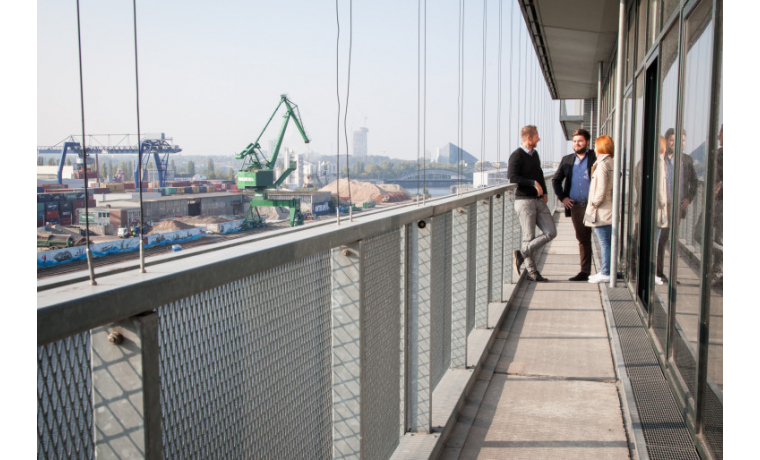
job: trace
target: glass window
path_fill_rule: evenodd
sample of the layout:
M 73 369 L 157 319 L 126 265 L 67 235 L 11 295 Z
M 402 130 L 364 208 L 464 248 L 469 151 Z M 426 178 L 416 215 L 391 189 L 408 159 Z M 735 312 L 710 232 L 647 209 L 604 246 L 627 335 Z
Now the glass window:
M 662 0 L 663 9 L 661 22 L 665 25 L 665 24 L 673 13 L 680 2 L 680 0 Z
M 624 81 L 629 82 L 632 80 L 635 68 L 635 37 L 635 26 L 636 20 L 635 16 L 636 10 L 632 7 L 628 9 L 628 25 L 626 37 L 627 41 L 626 77 Z
M 710 1 L 701 1 L 685 23 L 683 51 L 685 55 L 684 64 L 682 106 L 683 122 L 679 135 L 667 139 L 677 152 L 680 171 L 674 182 L 674 202 L 677 206 L 674 221 L 678 237 L 673 265 L 674 276 L 677 280 L 678 286 L 672 307 L 675 311 L 676 329 L 671 345 L 675 362 L 692 395 L 696 394 L 697 375 L 696 371 L 699 342 L 699 331 L 701 304 L 700 296 L 701 244 L 704 227 L 703 215 L 705 191 L 704 180 L 706 169 L 706 151 L 710 137 L 709 129 L 711 97 L 712 44 L 713 28 Z
M 631 180 L 630 173 L 629 160 L 631 156 L 631 141 L 632 101 L 631 92 L 624 98 L 622 119 L 623 127 L 622 137 L 623 141 L 622 155 L 620 160 L 621 168 L 621 182 L 620 189 L 623 193 L 620 203 L 622 207 L 620 215 L 620 227 L 621 231 L 620 242 L 620 264 L 619 271 L 623 273 L 627 272 L 628 261 L 626 256 L 629 245 L 626 235 L 630 235 L 630 232 L 625 232 L 626 227 L 629 223 L 626 218 L 628 218 L 630 194 L 627 187 Z
M 648 0 L 639 0 L 638 11 L 638 32 L 637 55 L 637 67 L 641 64 L 648 50 L 647 41 L 647 10 Z
M 641 72 L 636 79 L 635 96 L 635 124 L 631 135 L 635 137 L 638 141 L 633 143 L 633 148 L 631 158 L 630 169 L 633 174 L 633 179 L 629 188 L 629 192 L 631 197 L 631 222 L 630 226 L 631 238 L 628 254 L 628 277 L 635 292 L 638 275 L 638 250 L 640 230 L 641 187 L 642 176 L 641 151 L 641 134 L 643 130 L 644 100 L 645 72 Z
M 662 40 L 660 58 L 660 123 L 658 131 L 658 152 L 651 152 L 656 155 L 655 182 L 655 215 L 654 219 L 656 230 L 655 236 L 656 252 L 655 274 L 652 325 L 662 348 L 666 349 L 668 332 L 668 319 L 671 267 L 670 239 L 672 224 L 672 212 L 674 205 L 674 180 L 675 150 L 667 144 L 668 139 L 674 139 L 673 135 L 676 125 L 679 62 L 678 57 L 678 27 L 673 27 Z
M 705 388 L 704 403 L 703 431 L 706 440 L 714 452 L 722 452 L 723 428 L 722 420 L 723 410 L 723 285 L 723 146 L 722 49 L 719 58 L 718 91 L 715 96 L 717 111 L 717 132 L 712 133 L 715 148 L 709 162 L 710 167 L 714 170 L 713 178 L 714 182 L 706 189 L 713 194 L 713 210 L 710 222 L 712 233 L 711 263 L 707 270 L 710 296 L 709 338 L 707 370 L 707 384 Z M 719 18 L 718 25 L 723 22 Z
M 656 37 L 659 31 L 657 27 L 658 23 L 659 0 L 649 0 L 648 13 L 649 20 L 648 25 L 647 44 L 647 48 L 651 47 L 652 43 L 654 43 Z

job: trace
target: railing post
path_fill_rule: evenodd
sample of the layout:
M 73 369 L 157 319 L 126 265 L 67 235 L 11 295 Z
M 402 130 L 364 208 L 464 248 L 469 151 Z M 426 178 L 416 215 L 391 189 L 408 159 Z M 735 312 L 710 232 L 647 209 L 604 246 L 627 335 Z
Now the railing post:
M 513 251 L 520 248 L 520 231 L 519 222 L 514 207 L 514 191 L 506 192 L 504 226 L 504 282 L 510 284 L 514 283 L 514 276 L 516 272 L 513 266 Z
M 332 293 L 333 343 L 332 347 L 333 365 L 333 458 L 362 458 L 361 428 L 362 403 L 361 399 L 363 354 L 362 337 L 362 285 L 364 281 L 361 276 L 361 247 L 359 243 L 353 244 L 332 249 Z
M 465 368 L 467 364 L 467 337 L 469 329 L 468 318 L 469 299 L 475 298 L 467 295 L 474 285 L 474 269 L 469 265 L 468 248 L 468 241 L 475 236 L 469 234 L 468 220 L 475 218 L 476 209 L 473 204 L 453 211 L 452 232 L 452 322 L 451 338 L 452 342 L 451 355 L 451 366 L 455 368 Z
M 144 459 L 163 459 L 162 451 L 158 331 L 158 314 L 153 312 L 129 318 L 121 322 L 91 330 L 93 402 L 95 424 L 95 458 Z
M 430 218 L 408 226 L 409 269 L 408 296 L 408 358 L 408 402 L 407 411 L 408 431 L 417 432 L 432 432 L 432 402 L 431 297 L 432 271 L 432 227 Z
M 489 222 L 490 218 L 490 200 L 485 199 L 477 202 L 477 218 L 476 249 L 476 256 L 475 273 L 476 277 L 475 296 L 475 322 L 474 326 L 477 328 L 487 328 L 489 293 L 489 268 L 490 246 L 489 242 L 490 226 Z
M 490 301 L 495 302 L 502 302 L 503 300 L 504 242 L 504 199 L 502 194 L 497 194 L 492 199 L 491 224 L 491 284 Z

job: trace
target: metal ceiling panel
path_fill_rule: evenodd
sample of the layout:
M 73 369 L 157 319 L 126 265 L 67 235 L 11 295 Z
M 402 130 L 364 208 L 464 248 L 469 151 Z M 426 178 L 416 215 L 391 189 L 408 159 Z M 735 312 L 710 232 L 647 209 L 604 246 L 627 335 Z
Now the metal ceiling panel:
M 619 1 L 613 0 L 520 0 L 521 10 L 531 33 L 531 38 L 541 61 L 541 68 L 552 96 L 559 99 L 583 99 L 596 97 L 598 69 L 599 62 L 607 60 L 616 44 L 619 8 Z

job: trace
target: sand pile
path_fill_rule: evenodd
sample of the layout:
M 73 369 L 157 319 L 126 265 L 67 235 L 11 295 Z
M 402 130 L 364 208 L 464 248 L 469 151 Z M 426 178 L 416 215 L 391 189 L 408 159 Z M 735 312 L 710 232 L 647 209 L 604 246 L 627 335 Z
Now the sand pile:
M 265 217 L 267 221 L 272 221 L 288 219 L 290 218 L 289 209 L 284 207 L 257 207 L 260 216 Z
M 379 202 L 402 201 L 410 199 L 410 195 L 401 187 L 395 184 L 376 184 L 354 180 L 350 180 L 351 194 L 352 203 L 361 203 L 374 201 Z M 339 197 L 349 197 L 349 185 L 347 180 L 340 180 L 340 186 Z M 338 180 L 320 189 L 320 191 L 330 191 L 334 196 L 337 192 Z
M 149 235 L 159 233 L 164 233 L 182 230 L 192 229 L 196 228 L 195 227 L 177 220 L 166 220 L 154 225 L 153 226 L 150 232 L 146 233 Z

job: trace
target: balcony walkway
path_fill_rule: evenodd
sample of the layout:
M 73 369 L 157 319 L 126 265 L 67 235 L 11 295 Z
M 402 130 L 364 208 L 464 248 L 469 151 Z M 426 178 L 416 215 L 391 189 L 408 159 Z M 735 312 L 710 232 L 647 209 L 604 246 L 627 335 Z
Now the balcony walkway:
M 446 444 L 441 459 L 523 458 L 538 459 L 572 458 L 585 459 L 629 459 L 629 433 L 627 433 L 620 384 L 615 372 L 609 335 L 599 284 L 566 281 L 579 271 L 578 245 L 570 219 L 558 217 L 558 237 L 547 245 L 539 259 L 539 269 L 550 281 L 546 283 L 522 282 L 485 365 Z

